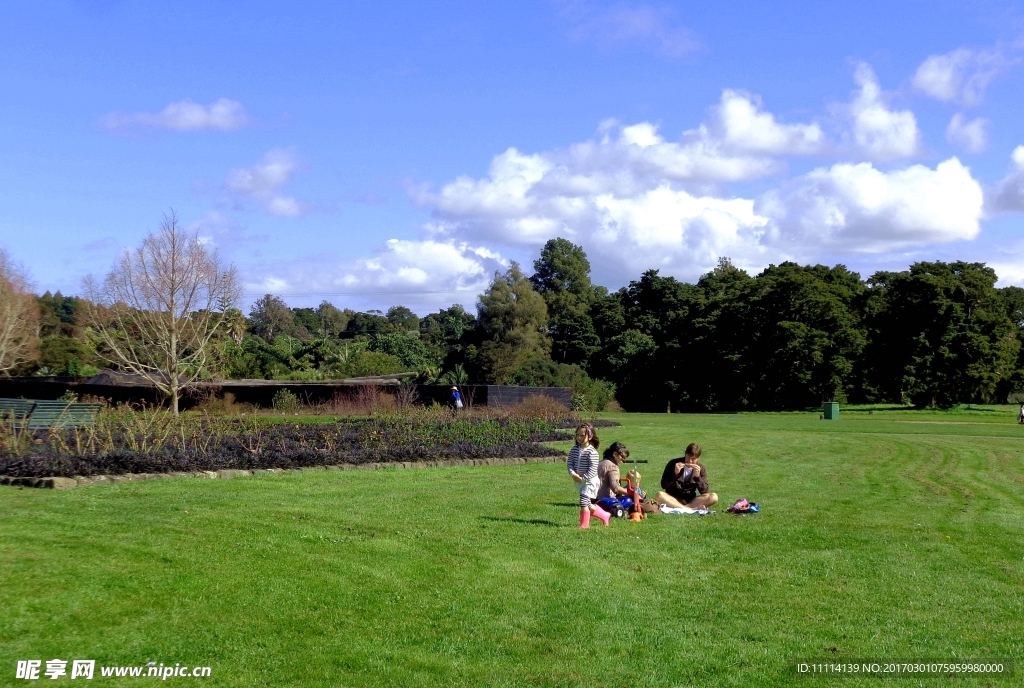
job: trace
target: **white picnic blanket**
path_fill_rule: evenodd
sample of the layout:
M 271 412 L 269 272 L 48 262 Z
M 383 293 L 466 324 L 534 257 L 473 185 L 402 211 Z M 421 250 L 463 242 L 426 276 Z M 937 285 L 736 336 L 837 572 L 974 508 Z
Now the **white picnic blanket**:
M 671 507 L 662 505 L 661 510 L 661 514 L 703 515 L 707 515 L 709 511 L 707 507 L 702 507 L 698 509 L 694 509 L 687 507 Z

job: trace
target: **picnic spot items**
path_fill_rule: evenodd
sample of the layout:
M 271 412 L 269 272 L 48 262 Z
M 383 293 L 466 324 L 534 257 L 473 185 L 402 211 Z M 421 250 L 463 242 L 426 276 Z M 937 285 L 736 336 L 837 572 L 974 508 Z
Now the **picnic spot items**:
M 641 512 L 646 515 L 653 514 L 658 514 L 662 513 L 662 507 L 657 501 L 644 497 L 640 503 Z
M 733 505 L 726 509 L 727 512 L 740 515 L 747 514 L 758 513 L 760 509 L 759 504 L 750 502 L 748 500 L 741 498 L 736 501 Z
M 693 515 L 713 515 L 717 512 L 709 510 L 707 507 L 701 507 L 696 509 L 692 509 L 688 507 L 677 507 L 661 506 L 661 513 L 666 514 Z

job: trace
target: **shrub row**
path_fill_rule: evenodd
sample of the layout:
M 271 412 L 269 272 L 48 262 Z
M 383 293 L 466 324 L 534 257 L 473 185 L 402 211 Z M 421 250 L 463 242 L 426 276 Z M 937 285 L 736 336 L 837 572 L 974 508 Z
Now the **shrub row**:
M 114 475 L 129 473 L 155 473 L 229 469 L 292 468 L 348 463 L 352 464 L 435 460 L 555 456 L 561 453 L 538 442 L 567 439 L 567 434 L 538 419 L 417 419 L 382 417 L 326 423 L 271 422 L 263 419 L 176 418 L 162 413 L 113 412 L 102 417 L 96 427 L 70 429 L 19 436 L 10 432 L 0 448 L 0 475 L 15 477 Z
M 289 469 L 326 465 L 432 461 L 436 460 L 534 457 L 563 455 L 556 450 L 535 443 L 518 442 L 494 446 L 485 446 L 463 443 L 447 446 L 427 448 L 412 446 L 399 446 L 342 452 L 306 447 L 296 447 L 284 449 L 269 448 L 259 452 L 250 452 L 242 448 L 214 454 L 166 448 L 159 452 L 145 454 L 122 448 L 83 456 L 73 456 L 47 452 L 0 459 L 0 475 L 19 477 L 114 475 L 133 473 L 156 473 L 276 468 Z

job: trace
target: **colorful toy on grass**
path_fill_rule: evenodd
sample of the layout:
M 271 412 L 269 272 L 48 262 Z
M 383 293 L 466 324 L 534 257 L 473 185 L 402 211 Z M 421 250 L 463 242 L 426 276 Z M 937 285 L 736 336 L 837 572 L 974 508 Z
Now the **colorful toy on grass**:
M 627 474 L 626 478 L 622 481 L 627 491 L 627 498 L 632 499 L 632 512 L 629 517 L 631 521 L 643 521 L 646 517 L 641 506 L 645 494 L 640 487 L 641 476 L 634 466 Z
M 634 506 L 634 501 L 632 497 L 624 495 L 616 497 L 604 497 L 596 502 L 599 506 L 610 513 L 613 517 L 620 518 L 627 518 L 631 513 Z

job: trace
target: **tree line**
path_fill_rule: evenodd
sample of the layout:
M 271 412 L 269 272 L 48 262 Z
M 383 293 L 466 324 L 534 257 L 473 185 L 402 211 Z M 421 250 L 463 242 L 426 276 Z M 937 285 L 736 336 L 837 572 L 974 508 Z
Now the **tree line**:
M 963 403 L 1004 403 L 1024 393 L 1024 288 L 996 288 L 996 272 L 980 262 L 919 262 L 900 272 L 878 271 L 865 280 L 845 267 L 781 263 L 752 276 L 724 259 L 693 285 L 649 270 L 616 292 L 593 284 L 585 249 L 559 237 L 546 242 L 529 275 L 516 262 L 495 276 L 470 313 L 459 304 L 420 317 L 400 304 L 383 311 L 356 312 L 325 301 L 315 308 L 294 308 L 270 293 L 255 302 L 247 315 L 235 307 L 239 294 L 233 268 L 220 265 L 195 237 L 184 236 L 174 221 L 121 261 L 100 285 L 92 284 L 83 297 L 29 294 L 27 277 L 6 255 L 0 256 L 0 374 L 87 375 L 109 365 L 148 376 L 171 396 L 175 378 L 184 386 L 203 378 L 320 380 L 415 371 L 420 382 L 446 384 L 482 383 L 572 387 L 577 406 L 599 411 L 614 400 L 630 411 L 714 411 L 803 409 L 829 401 L 947 407 Z M 193 261 L 193 272 L 161 283 L 153 274 L 174 235 Z M 193 300 L 167 302 L 176 285 Z M 192 279 L 192 290 L 180 286 Z

